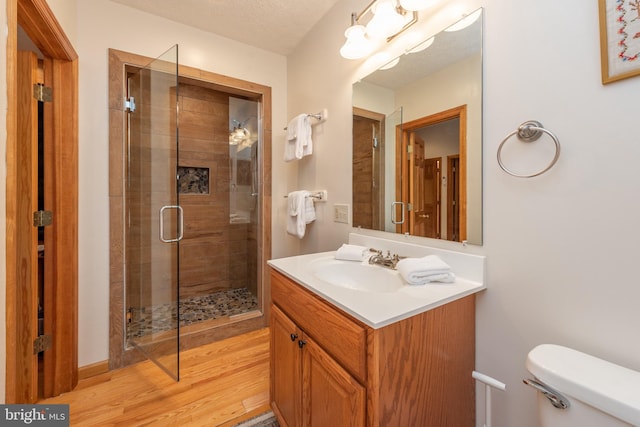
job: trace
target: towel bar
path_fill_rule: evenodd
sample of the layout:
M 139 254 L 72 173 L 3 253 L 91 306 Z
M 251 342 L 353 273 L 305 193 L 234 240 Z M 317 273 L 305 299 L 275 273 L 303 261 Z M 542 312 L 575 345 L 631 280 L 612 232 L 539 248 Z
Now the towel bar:
M 321 112 L 315 113 L 309 113 L 308 112 L 307 117 L 312 117 L 318 120 L 319 122 L 326 121 L 328 117 L 328 111 L 325 107 Z M 284 127 L 285 132 L 288 128 L 289 127 Z
M 326 202 L 328 196 L 327 195 L 327 190 L 317 190 L 315 191 L 311 191 L 308 197 L 312 198 L 316 202 Z M 288 195 L 284 195 L 284 198 L 288 198 Z

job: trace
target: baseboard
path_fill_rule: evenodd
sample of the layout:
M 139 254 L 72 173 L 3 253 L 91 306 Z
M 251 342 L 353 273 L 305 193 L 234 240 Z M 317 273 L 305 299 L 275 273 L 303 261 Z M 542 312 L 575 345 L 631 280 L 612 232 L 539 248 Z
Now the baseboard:
M 105 373 L 109 371 L 109 364 L 107 360 L 87 365 L 78 368 L 78 379 L 81 380 L 85 379 L 101 374 Z

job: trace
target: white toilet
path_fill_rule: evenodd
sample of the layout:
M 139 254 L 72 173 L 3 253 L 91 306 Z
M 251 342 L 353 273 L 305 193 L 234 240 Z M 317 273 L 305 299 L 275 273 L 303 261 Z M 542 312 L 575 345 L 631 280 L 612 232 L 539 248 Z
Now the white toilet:
M 605 427 L 640 426 L 640 373 L 562 346 L 547 344 L 536 346 L 528 355 L 526 365 L 529 372 L 534 375 L 536 379 L 525 379 L 524 382 L 538 390 L 538 407 L 540 427 Z

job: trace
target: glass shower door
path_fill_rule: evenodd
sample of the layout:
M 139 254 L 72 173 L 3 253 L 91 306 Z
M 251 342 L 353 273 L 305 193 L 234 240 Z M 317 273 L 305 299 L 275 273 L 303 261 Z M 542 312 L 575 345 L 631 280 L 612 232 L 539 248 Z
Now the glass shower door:
M 178 136 L 178 46 L 176 45 L 142 69 L 128 75 L 128 96 L 127 100 L 128 134 L 125 158 L 126 178 L 125 193 L 125 309 L 127 313 L 126 337 L 127 345 L 137 348 L 175 379 L 179 379 L 179 245 L 183 230 L 182 210 L 179 204 L 177 188 Z

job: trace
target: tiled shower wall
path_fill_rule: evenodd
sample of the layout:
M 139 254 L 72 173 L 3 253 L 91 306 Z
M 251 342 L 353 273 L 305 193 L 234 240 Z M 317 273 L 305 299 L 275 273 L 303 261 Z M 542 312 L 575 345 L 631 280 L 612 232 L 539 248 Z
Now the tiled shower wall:
M 377 230 L 384 229 L 384 217 L 380 208 L 382 202 L 384 204 L 384 171 L 380 169 L 381 160 L 384 155 L 383 134 L 380 128 L 380 121 L 354 114 L 353 119 L 353 169 L 352 174 L 353 190 L 353 226 Z M 375 134 L 378 139 L 377 147 L 374 147 L 372 126 L 375 127 Z
M 209 194 L 184 193 L 179 195 L 180 203 L 184 210 L 184 236 L 180 244 L 180 299 L 204 295 L 226 289 L 247 287 L 256 295 L 256 239 L 255 214 L 251 223 L 230 224 L 229 197 L 230 169 L 228 136 L 229 132 L 229 94 L 200 86 L 181 83 L 179 90 L 180 123 L 179 130 L 179 166 L 209 169 Z

